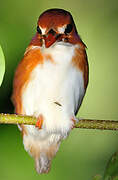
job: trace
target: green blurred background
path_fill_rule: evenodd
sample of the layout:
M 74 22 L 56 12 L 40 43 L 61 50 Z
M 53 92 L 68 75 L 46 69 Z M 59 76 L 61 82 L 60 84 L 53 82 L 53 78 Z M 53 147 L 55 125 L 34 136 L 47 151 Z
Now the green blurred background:
M 3 84 L 0 90 L 0 112 L 13 112 L 13 107 L 10 101 L 10 98 L 12 90 L 12 83 L 14 71 L 24 52 L 29 42 L 36 31 L 36 25 L 38 16 L 45 10 L 49 8 L 63 8 L 71 12 L 77 26 L 78 31 L 88 48 L 87 51 L 90 69 L 90 80 L 85 99 L 78 115 L 85 118 L 106 119 L 118 120 L 118 54 L 118 0 L 69 0 L 50 0 L 22 0 L 18 1 L 14 0 L 0 0 L 0 43 L 2 46 L 6 59 L 6 72 Z M 107 162 L 109 158 L 114 152 L 118 150 L 118 132 L 108 131 L 90 130 L 74 129 L 68 139 L 63 142 L 55 159 L 53 160 L 51 172 L 47 175 L 37 175 L 34 169 L 33 159 L 23 150 L 22 139 L 16 126 L 4 125 L 0 125 L 0 180 L 27 179 L 57 180 L 64 179 L 69 180 L 73 179 L 88 180 L 92 179 L 93 176 L 97 174 L 103 174 Z

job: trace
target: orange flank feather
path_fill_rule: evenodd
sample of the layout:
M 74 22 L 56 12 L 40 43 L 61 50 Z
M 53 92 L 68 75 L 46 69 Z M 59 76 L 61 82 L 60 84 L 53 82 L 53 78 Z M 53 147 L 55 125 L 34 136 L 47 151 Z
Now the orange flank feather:
M 30 76 L 30 74 L 34 68 L 35 68 L 37 64 L 43 64 L 43 61 L 44 59 L 41 53 L 39 48 L 33 49 L 31 49 L 30 45 L 27 49 L 23 59 L 22 60 L 18 66 L 16 70 L 15 75 L 13 86 L 13 93 L 12 100 L 14 104 L 15 108 L 15 112 L 19 114 L 24 114 L 23 112 L 21 100 L 22 92 L 29 80 Z
M 47 60 L 51 62 L 51 63 L 55 63 L 54 60 L 50 54 L 45 54 L 44 56 L 46 61 Z

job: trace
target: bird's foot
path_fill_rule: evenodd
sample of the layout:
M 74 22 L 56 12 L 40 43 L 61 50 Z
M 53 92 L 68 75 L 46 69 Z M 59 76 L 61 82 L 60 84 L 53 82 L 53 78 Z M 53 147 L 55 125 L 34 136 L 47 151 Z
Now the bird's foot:
M 43 115 L 39 115 L 38 119 L 37 117 L 36 128 L 37 126 L 40 130 L 42 128 L 43 120 Z
M 75 128 L 75 125 L 77 120 L 73 117 L 71 118 L 72 124 L 71 129 Z

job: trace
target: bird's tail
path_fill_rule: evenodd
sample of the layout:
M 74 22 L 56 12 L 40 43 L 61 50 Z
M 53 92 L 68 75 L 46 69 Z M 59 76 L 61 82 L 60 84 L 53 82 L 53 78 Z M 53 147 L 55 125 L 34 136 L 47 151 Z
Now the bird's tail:
M 37 173 L 41 174 L 44 173 L 48 173 L 50 169 L 51 165 L 51 159 L 49 159 L 47 155 L 42 153 L 41 152 L 40 157 L 36 157 L 35 160 L 35 168 L 37 172 Z
M 60 143 L 55 143 L 57 144 L 54 144 L 48 147 L 46 150 L 42 149 L 42 151 L 40 148 L 40 153 L 34 157 L 35 161 L 35 166 L 37 173 L 41 174 L 46 173 L 48 173 L 51 167 L 51 162 L 54 157 L 56 154 L 56 153 L 58 150 Z
M 52 138 L 48 137 L 43 140 L 38 141 L 40 140 L 38 139 L 39 140 L 30 137 L 32 136 L 28 134 L 27 135 L 23 135 L 23 141 L 25 149 L 34 159 L 35 161 L 35 166 L 37 173 L 41 174 L 44 173 L 48 173 L 50 169 L 51 165 L 51 162 L 53 158 L 56 154 L 56 152 L 57 152 L 61 142 L 60 135 L 58 139 L 57 137 L 59 136 L 54 136 L 54 138 Z

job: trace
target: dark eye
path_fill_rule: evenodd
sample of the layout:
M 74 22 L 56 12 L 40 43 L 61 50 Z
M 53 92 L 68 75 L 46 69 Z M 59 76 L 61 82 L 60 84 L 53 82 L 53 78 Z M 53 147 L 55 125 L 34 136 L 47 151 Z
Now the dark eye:
M 67 34 L 71 32 L 73 27 L 72 24 L 68 24 L 65 30 L 65 34 Z
M 39 26 L 37 26 L 37 32 L 40 34 L 42 34 L 42 32 Z

